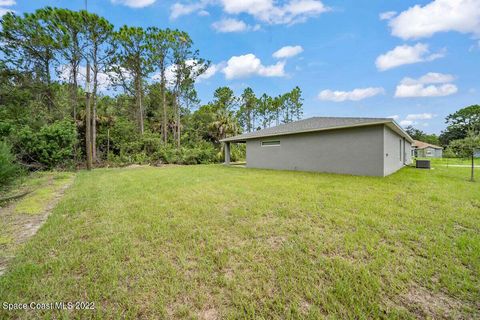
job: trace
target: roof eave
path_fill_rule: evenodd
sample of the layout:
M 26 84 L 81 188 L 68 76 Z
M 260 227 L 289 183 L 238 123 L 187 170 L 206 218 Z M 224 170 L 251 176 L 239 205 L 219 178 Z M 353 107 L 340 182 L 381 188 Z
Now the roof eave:
M 297 131 L 293 132 L 277 133 L 258 136 L 248 137 L 241 137 L 239 136 L 227 138 L 220 140 L 220 142 L 245 142 L 248 140 L 265 138 L 272 137 L 287 135 L 291 135 L 305 133 L 326 131 L 340 129 L 369 126 L 375 125 L 386 124 L 394 122 L 393 120 L 384 120 L 380 121 L 376 121 L 351 125 L 337 126 L 325 128 L 306 130 Z M 402 129 L 396 124 L 395 124 L 407 138 L 411 142 L 414 140 Z
M 406 138 L 411 144 L 412 142 L 413 144 L 414 140 L 399 124 L 393 119 L 386 124 L 391 123 L 393 124 L 395 128 L 394 131 L 395 131 Z

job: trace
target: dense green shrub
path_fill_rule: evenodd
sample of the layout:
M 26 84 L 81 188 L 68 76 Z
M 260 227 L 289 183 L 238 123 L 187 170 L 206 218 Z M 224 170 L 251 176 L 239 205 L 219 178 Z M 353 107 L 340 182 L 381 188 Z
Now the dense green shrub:
M 27 163 L 35 162 L 50 168 L 67 164 L 74 159 L 75 146 L 77 142 L 77 130 L 75 124 L 70 121 L 63 120 L 57 121 L 49 125 L 45 125 L 37 132 L 33 131 L 30 127 L 22 127 L 15 136 L 17 152 L 23 159 Z
M 246 144 L 244 143 L 240 143 L 238 144 L 231 144 L 231 148 L 230 153 L 231 161 L 237 162 L 238 161 L 245 161 L 246 159 Z
M 198 143 L 193 147 L 186 147 L 181 149 L 182 156 L 181 161 L 182 164 L 207 164 L 216 162 L 216 151 L 212 144 L 204 141 Z
M 4 187 L 13 181 L 16 177 L 20 175 L 21 169 L 19 165 L 15 161 L 15 156 L 12 154 L 10 146 L 4 141 L 0 141 L 0 188 Z
M 158 150 L 153 156 L 153 159 L 164 163 L 183 164 L 206 164 L 213 163 L 217 161 L 217 156 L 216 158 L 217 151 L 211 143 L 205 142 L 199 142 L 193 146 L 186 146 L 178 148 L 172 145 L 162 145 Z
M 120 121 L 113 126 L 110 132 L 110 152 L 108 158 L 109 162 L 117 165 L 134 163 L 141 164 L 151 163 L 186 164 L 205 164 L 217 162 L 217 150 L 212 143 L 200 140 L 190 144 L 182 145 L 179 149 L 173 143 L 165 144 L 160 134 L 155 132 L 147 131 L 142 135 L 138 134 L 138 130 L 128 122 Z

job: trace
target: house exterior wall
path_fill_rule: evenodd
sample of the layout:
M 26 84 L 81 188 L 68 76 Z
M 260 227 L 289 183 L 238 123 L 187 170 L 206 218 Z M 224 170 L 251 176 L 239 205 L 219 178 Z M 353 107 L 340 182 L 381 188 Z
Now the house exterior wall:
M 333 130 L 253 139 L 247 141 L 247 168 L 260 168 L 326 172 L 359 175 L 384 176 L 384 125 L 370 126 Z M 262 146 L 262 141 L 280 141 L 280 146 Z
M 385 126 L 383 131 L 384 135 L 383 143 L 384 149 L 383 157 L 384 163 L 384 176 L 394 173 L 405 165 L 411 163 L 411 146 L 410 142 L 405 139 L 389 128 L 389 127 Z
M 412 155 L 412 144 L 408 141 L 406 139 L 405 144 L 406 142 L 405 156 L 406 162 L 405 160 L 405 165 L 411 164 L 413 162 Z
M 441 149 L 437 149 L 429 147 L 422 149 L 417 149 L 416 151 L 417 157 L 425 157 L 438 158 L 442 158 L 443 154 L 443 150 Z

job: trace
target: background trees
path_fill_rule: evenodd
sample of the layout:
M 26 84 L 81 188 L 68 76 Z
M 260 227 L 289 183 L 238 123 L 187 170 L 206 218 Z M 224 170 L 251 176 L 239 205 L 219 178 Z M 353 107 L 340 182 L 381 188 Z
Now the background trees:
M 95 14 L 88 14 L 84 11 L 84 16 L 88 45 L 87 58 L 91 63 L 93 75 L 92 101 L 93 100 L 91 125 L 92 153 L 93 161 L 97 162 L 97 149 L 96 142 L 97 130 L 96 126 L 97 120 L 97 97 L 99 85 L 105 85 L 105 83 L 99 83 L 99 74 L 104 74 L 108 68 L 109 57 L 114 53 L 113 44 L 113 25 L 105 19 Z M 103 78 L 103 82 L 107 81 Z
M 0 141 L 6 141 L 0 150 L 3 163 L 10 163 L 9 154 L 13 154 L 17 162 L 30 169 L 76 166 L 82 166 L 88 150 L 97 165 L 155 162 L 198 163 L 221 161 L 223 156 L 220 140 L 229 136 L 299 119 L 302 115 L 302 99 L 299 87 L 273 98 L 266 94 L 258 96 L 249 87 L 238 97 L 229 87 L 221 87 L 215 90 L 212 101 L 201 107 L 195 88 L 195 82 L 209 66 L 209 61 L 202 58 L 189 35 L 179 30 L 123 26 L 117 29 L 104 18 L 89 12 L 46 7 L 33 13 L 19 15 L 9 12 L 0 19 L 0 52 Z M 87 66 L 90 66 L 91 82 L 88 87 L 91 92 L 90 104 L 86 103 L 85 94 Z M 241 158 L 245 149 L 233 147 L 232 159 Z
M 140 134 L 144 134 L 144 107 L 143 109 L 144 82 L 148 76 L 153 70 L 150 59 L 146 36 L 146 32 L 141 28 L 124 26 L 118 31 L 113 34 L 114 43 L 116 50 L 110 61 L 111 68 L 109 71 L 113 73 L 113 82 L 118 85 L 122 86 L 123 90 L 129 94 L 134 98 Z
M 455 155 L 459 157 L 467 158 L 471 159 L 471 174 L 470 181 L 474 182 L 474 158 L 477 153 L 480 153 L 480 134 L 473 130 L 469 130 L 465 138 L 461 139 L 453 140 L 450 144 L 448 148 L 449 153 Z
M 413 139 L 421 141 L 435 145 L 440 145 L 439 137 L 437 135 L 433 134 L 428 134 L 410 125 L 405 128 L 405 130 Z
M 442 144 L 446 146 L 453 140 L 462 139 L 466 137 L 469 131 L 480 132 L 480 105 L 472 105 L 461 109 L 454 113 L 447 116 L 446 119 L 447 128 L 442 132 L 439 138 Z

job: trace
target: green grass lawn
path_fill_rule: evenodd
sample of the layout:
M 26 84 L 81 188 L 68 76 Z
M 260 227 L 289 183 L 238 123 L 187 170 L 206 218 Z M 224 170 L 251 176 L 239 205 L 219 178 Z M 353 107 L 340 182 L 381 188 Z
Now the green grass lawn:
M 464 165 L 471 166 L 471 159 L 461 158 L 417 158 L 420 159 L 430 160 L 432 165 L 439 165 L 443 166 L 454 165 Z M 474 165 L 475 167 L 480 166 L 480 158 L 474 158 Z
M 0 302 L 23 302 L 90 301 L 95 303 L 95 311 L 0 311 L 0 318 L 146 318 L 252 319 L 319 318 L 480 318 L 480 183 L 468 183 L 469 169 L 438 167 L 431 171 L 406 168 L 386 178 L 246 169 L 212 165 L 162 168 L 106 169 L 78 173 L 74 183 L 42 228 L 19 252 L 6 274 L 0 278 Z

